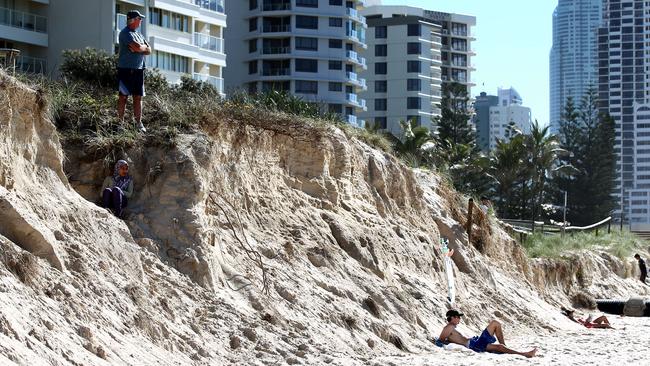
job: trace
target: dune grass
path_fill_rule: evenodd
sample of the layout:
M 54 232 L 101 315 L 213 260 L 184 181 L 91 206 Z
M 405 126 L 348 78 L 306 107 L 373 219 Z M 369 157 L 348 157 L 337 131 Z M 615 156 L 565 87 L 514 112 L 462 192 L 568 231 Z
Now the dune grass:
M 528 237 L 523 244 L 529 256 L 536 258 L 557 258 L 569 252 L 576 251 L 594 249 L 599 249 L 604 250 L 622 259 L 633 256 L 635 252 L 647 250 L 648 244 L 644 241 L 629 231 L 625 231 L 612 230 L 609 234 L 605 231 L 601 230 L 598 235 L 594 232 L 584 232 L 567 234 L 563 237 L 559 235 L 545 235 L 537 233 Z

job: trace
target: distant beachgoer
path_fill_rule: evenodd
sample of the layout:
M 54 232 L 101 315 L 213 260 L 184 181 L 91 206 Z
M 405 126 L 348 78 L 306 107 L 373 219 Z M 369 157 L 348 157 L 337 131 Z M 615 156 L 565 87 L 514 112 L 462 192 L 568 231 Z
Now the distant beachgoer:
M 129 166 L 127 162 L 123 160 L 119 160 L 115 165 L 114 173 L 113 176 L 106 177 L 103 183 L 100 195 L 102 198 L 102 207 L 110 209 L 116 217 L 122 218 L 123 209 L 127 206 L 128 198 L 131 198 L 133 194 L 133 178 L 128 174 Z
M 446 314 L 446 318 L 448 323 L 443 329 L 436 343 L 444 344 L 455 343 L 468 348 L 476 352 L 484 352 L 514 354 L 521 355 L 530 358 L 535 356 L 537 349 L 535 348 L 527 352 L 519 352 L 506 347 L 505 344 L 501 323 L 493 319 L 481 334 L 470 339 L 465 337 L 455 329 L 460 322 L 461 318 L 464 314 L 460 313 L 455 310 L 449 310 Z M 500 344 L 493 344 L 498 340 Z
M 641 274 L 640 273 L 640 278 L 641 282 L 646 283 L 645 281 L 647 276 L 647 270 L 645 262 L 640 256 L 639 254 L 635 254 L 634 258 L 638 260 L 638 263 Z
M 571 320 L 584 326 L 588 328 L 592 328 L 613 329 L 613 328 L 610 324 L 609 320 L 603 315 L 594 319 L 590 314 L 586 319 L 578 318 L 574 317 L 575 310 L 570 310 L 563 307 L 561 309 L 563 315 L 567 316 Z
M 483 196 L 480 198 L 480 202 L 479 207 L 483 213 L 484 215 L 488 215 L 489 212 L 491 207 L 491 203 L 489 199 L 487 197 Z

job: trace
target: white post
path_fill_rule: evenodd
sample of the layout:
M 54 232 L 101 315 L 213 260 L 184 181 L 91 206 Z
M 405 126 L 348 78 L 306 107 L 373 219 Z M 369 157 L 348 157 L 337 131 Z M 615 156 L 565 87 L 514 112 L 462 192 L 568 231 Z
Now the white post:
M 567 203 L 568 193 L 569 192 L 565 191 L 564 198 L 563 217 L 563 227 L 562 234 L 564 235 L 566 227 L 566 215 Z

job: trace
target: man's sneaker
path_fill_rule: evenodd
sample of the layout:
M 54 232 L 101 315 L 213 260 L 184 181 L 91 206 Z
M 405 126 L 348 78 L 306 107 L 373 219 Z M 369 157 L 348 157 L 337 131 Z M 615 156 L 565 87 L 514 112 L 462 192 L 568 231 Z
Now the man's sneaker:
M 141 121 L 136 123 L 137 128 L 140 132 L 145 133 L 147 132 L 146 128 L 144 126 Z

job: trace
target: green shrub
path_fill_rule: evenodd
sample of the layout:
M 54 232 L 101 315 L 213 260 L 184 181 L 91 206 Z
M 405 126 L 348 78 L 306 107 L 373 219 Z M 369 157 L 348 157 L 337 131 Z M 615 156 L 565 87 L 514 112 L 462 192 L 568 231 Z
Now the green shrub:
M 523 245 L 530 257 L 543 257 L 556 258 L 567 252 L 579 250 L 585 250 L 598 248 L 606 251 L 620 258 L 625 258 L 630 256 L 636 250 L 644 246 L 644 241 L 628 231 L 612 231 L 610 234 L 601 232 L 597 236 L 595 232 L 567 234 L 563 237 L 559 235 L 544 235 L 537 233 L 527 238 Z
M 61 75 L 65 78 L 72 80 L 86 82 L 91 85 L 96 84 L 101 87 L 115 87 L 117 82 L 117 75 L 116 71 L 117 59 L 117 55 L 110 55 L 103 51 L 90 48 L 80 50 L 67 50 L 63 51 L 63 60 L 60 67 Z

